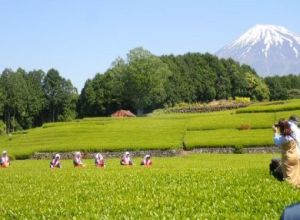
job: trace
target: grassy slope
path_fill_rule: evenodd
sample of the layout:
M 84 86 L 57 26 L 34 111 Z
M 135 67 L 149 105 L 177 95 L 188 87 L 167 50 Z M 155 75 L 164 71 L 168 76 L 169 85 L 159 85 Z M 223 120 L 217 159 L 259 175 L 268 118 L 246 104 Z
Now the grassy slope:
M 0 199 L 0 218 L 7 219 L 129 219 L 223 219 L 278 219 L 285 206 L 299 201 L 300 191 L 296 190 L 287 183 L 277 181 L 268 174 L 268 164 L 273 155 L 269 154 L 259 155 L 210 155 L 204 154 L 170 158 L 153 158 L 154 166 L 148 169 L 139 166 L 127 167 L 121 167 L 116 159 L 108 160 L 107 168 L 99 170 L 93 167 L 92 160 L 87 161 L 88 167 L 84 169 L 73 169 L 71 161 L 63 161 L 63 170 L 52 170 L 48 169 L 49 161 L 15 161 L 10 169 L 0 169 L 1 181 L 0 197 L 5 199 Z M 137 158 L 133 161 L 138 162 L 141 158 Z
M 207 113 L 189 114 L 164 114 L 157 116 L 142 118 L 121 119 L 103 118 L 89 118 L 82 120 L 77 120 L 73 122 L 45 124 L 42 128 L 37 128 L 26 131 L 13 134 L 11 137 L 5 136 L 0 136 L 0 150 L 7 149 L 11 155 L 19 158 L 26 157 L 36 151 L 70 151 L 81 150 L 86 151 L 119 150 L 161 149 L 180 148 L 184 145 L 188 148 L 201 147 L 253 146 L 262 145 L 268 145 L 272 144 L 272 133 L 270 127 L 280 118 L 286 118 L 292 115 L 300 115 L 300 100 L 292 100 L 283 104 L 273 103 L 263 103 L 237 110 L 239 111 L 250 108 L 254 108 L 258 111 L 262 109 L 268 112 L 250 113 L 242 113 L 236 114 L 235 111 L 227 111 Z M 287 111 L 287 105 L 297 106 L 297 110 Z M 250 131 L 239 130 L 242 126 L 251 127 Z M 277 112 L 269 112 L 269 109 L 277 108 Z
M 290 111 L 299 110 L 299 104 L 300 100 L 298 99 L 293 99 L 295 100 L 290 100 L 282 102 L 269 102 L 271 103 L 266 105 L 262 103 L 255 104 L 257 105 L 252 105 L 245 108 L 240 109 L 235 112 L 240 113 L 245 113 L 264 112 L 269 112 L 286 111 Z
M 191 131 L 187 133 L 184 140 L 186 148 L 207 147 L 224 147 L 233 146 L 231 147 L 240 146 L 269 146 L 273 144 L 273 133 L 271 129 L 266 129 L 244 130 L 239 131 L 235 129 L 219 129 L 217 130 Z
M 104 120 L 99 118 L 96 120 L 86 120 L 70 123 L 61 123 L 47 124 L 41 128 L 30 129 L 26 134 L 20 133 L 11 137 L 2 137 L 0 140 L 0 146 L 5 146 L 7 150 L 18 157 L 30 154 L 36 151 L 71 151 L 82 150 L 86 151 L 103 150 L 116 150 L 129 149 L 133 150 L 148 149 L 163 149 L 178 148 L 182 147 L 185 120 L 179 119 L 142 118 L 134 119 L 116 119 Z

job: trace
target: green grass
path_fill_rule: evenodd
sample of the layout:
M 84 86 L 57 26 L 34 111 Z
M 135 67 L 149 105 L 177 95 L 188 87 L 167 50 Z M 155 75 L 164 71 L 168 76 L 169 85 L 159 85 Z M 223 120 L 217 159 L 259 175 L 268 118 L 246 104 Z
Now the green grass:
M 48 123 L 43 125 L 42 127 L 14 133 L 12 136 L 0 136 L 0 151 L 6 149 L 12 157 L 18 159 L 27 158 L 34 152 L 40 152 L 89 151 L 113 151 L 134 150 L 157 149 L 178 149 L 184 146 L 190 149 L 196 147 L 261 146 L 272 145 L 272 135 L 271 126 L 281 118 L 287 118 L 291 115 L 300 115 L 300 110 L 286 111 L 281 110 L 287 106 L 300 104 L 300 100 L 291 100 L 282 105 L 283 102 L 268 102 L 256 104 L 250 107 L 257 109 L 276 108 L 280 110 L 276 112 L 243 113 L 236 114 L 235 110 L 206 113 L 188 113 L 182 114 L 178 113 L 164 114 L 163 115 L 138 118 L 117 119 L 108 117 L 86 118 L 69 122 Z M 251 129 L 248 131 L 243 131 L 243 129 Z
M 239 129 L 244 125 L 248 125 L 252 128 L 270 128 L 274 122 L 274 114 L 259 113 L 257 114 L 236 114 L 227 112 L 227 113 L 216 115 L 212 115 L 200 116 L 193 118 L 188 122 L 187 127 L 188 131 L 197 130 L 202 130 L 223 129 Z
M 236 113 L 248 113 L 267 112 L 272 112 L 287 111 L 300 110 L 300 99 L 293 99 L 295 100 L 290 100 L 283 102 L 260 103 L 258 104 L 249 106 L 245 108 L 243 108 L 236 110 Z
M 269 146 L 273 145 L 273 133 L 271 129 L 263 129 L 247 130 L 225 129 L 219 129 L 217 130 L 191 131 L 187 132 L 184 139 L 184 144 L 187 149 L 190 149 L 200 147 L 248 147 L 265 146 Z
M 31 129 L 24 133 L 18 133 L 11 136 L 1 137 L 0 142 L 1 149 L 7 149 L 12 157 L 22 158 L 36 151 L 42 152 L 45 151 L 51 152 L 56 151 L 75 151 L 79 150 L 86 151 L 101 151 L 108 150 L 112 151 L 123 150 L 160 149 L 182 148 L 182 142 L 185 129 L 185 120 L 179 119 L 141 118 L 136 119 L 112 119 L 104 121 L 100 120 L 86 120 L 75 122 L 46 124 L 41 128 Z
M 117 160 L 109 160 L 106 168 L 96 170 L 89 159 L 87 168 L 81 169 L 73 169 L 71 161 L 62 161 L 64 167 L 60 170 L 52 170 L 48 169 L 49 161 L 15 161 L 9 169 L 0 169 L 1 181 L 0 219 L 7 219 L 279 219 L 281 213 L 286 206 L 299 201 L 300 191 L 295 189 L 286 182 L 279 182 L 269 175 L 268 164 L 273 155 L 211 155 L 203 154 L 172 158 L 153 158 L 154 167 L 144 168 L 136 165 L 130 168 L 120 166 Z M 135 158 L 135 163 L 139 162 L 140 158 Z
M 287 118 L 292 115 L 300 115 L 300 109 L 295 111 L 270 112 L 266 113 L 253 113 L 235 114 L 233 111 L 221 112 L 218 114 L 207 114 L 199 115 L 195 116 L 189 120 L 187 126 L 187 130 L 191 131 L 194 130 L 201 130 L 224 129 L 239 129 L 245 125 L 249 125 L 251 129 L 256 129 L 271 128 L 273 124 L 282 118 Z

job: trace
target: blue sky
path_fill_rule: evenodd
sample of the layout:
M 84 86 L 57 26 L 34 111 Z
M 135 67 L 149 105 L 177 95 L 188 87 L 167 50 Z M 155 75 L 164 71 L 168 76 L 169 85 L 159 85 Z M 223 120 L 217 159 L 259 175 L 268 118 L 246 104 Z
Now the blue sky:
M 300 33 L 300 23 L 299 19 L 300 1 L 254 0 L 210 0 L 204 1 L 198 0 L 184 0 L 180 1 L 172 0 L 109 0 L 25 0 L 0 0 L 0 72 L 5 68 L 15 69 L 21 67 L 27 70 L 40 69 L 46 71 L 52 67 L 58 69 L 61 75 L 71 80 L 80 91 L 88 77 L 92 79 L 97 72 L 103 73 L 111 64 L 116 57 L 120 56 L 125 57 L 129 50 L 138 46 L 142 46 L 157 55 L 166 54 L 183 54 L 187 52 L 208 52 L 213 53 L 231 41 L 256 24 L 274 24 L 284 26 L 294 32 Z

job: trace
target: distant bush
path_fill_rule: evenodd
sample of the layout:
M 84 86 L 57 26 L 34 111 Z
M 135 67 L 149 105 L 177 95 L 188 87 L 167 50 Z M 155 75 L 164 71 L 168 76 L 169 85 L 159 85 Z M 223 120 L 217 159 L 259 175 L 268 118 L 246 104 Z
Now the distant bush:
M 244 102 L 242 103 L 246 102 L 244 103 L 250 103 L 251 101 L 250 97 L 237 97 L 239 96 L 235 97 L 235 101 L 238 102 Z
M 238 145 L 234 147 L 234 153 L 237 154 L 241 154 L 245 153 L 244 147 L 240 145 Z
M 290 89 L 292 90 L 288 90 L 288 97 L 291 99 L 295 99 L 295 98 L 299 99 L 300 97 L 300 89 Z
M 245 101 L 249 99 L 248 98 L 243 98 L 246 100 L 242 101 L 230 100 L 222 100 L 214 101 L 207 103 L 195 102 L 197 103 L 179 103 L 177 104 L 173 107 L 162 109 L 155 110 L 152 114 L 153 115 L 159 115 L 165 113 L 193 113 L 212 112 L 226 110 L 235 109 L 243 107 L 247 107 L 250 103 L 250 101 Z
M 251 125 L 249 124 L 241 124 L 239 128 L 239 130 L 250 130 L 251 129 Z

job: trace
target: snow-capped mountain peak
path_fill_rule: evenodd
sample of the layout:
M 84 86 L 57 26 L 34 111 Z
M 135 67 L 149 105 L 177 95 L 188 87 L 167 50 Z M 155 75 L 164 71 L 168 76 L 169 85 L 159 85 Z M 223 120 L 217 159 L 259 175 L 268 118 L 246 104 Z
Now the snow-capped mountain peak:
M 239 46 L 243 47 L 248 45 L 253 46 L 257 43 L 262 41 L 266 47 L 262 49 L 262 50 L 265 56 L 267 57 L 269 48 L 274 45 L 277 46 L 281 46 L 284 42 L 288 42 L 290 46 L 291 47 L 292 47 L 296 55 L 298 58 L 299 52 L 293 45 L 295 43 L 300 44 L 300 36 L 298 36 L 291 32 L 285 28 L 280 26 L 270 25 L 256 25 L 248 31 L 235 41 L 233 42 L 232 47 Z
M 300 72 L 300 35 L 296 34 L 281 26 L 271 25 L 255 25 L 234 41 L 217 52 L 218 56 L 227 58 L 231 57 L 236 60 L 253 66 L 258 72 L 264 75 L 271 73 L 290 73 L 294 71 Z M 293 68 L 291 70 L 287 65 L 291 60 Z M 279 67 L 280 60 L 282 60 L 283 69 Z M 276 59 L 275 63 L 274 65 L 273 60 Z M 293 67 L 297 66 L 297 68 Z

